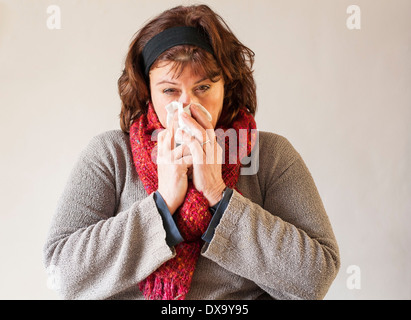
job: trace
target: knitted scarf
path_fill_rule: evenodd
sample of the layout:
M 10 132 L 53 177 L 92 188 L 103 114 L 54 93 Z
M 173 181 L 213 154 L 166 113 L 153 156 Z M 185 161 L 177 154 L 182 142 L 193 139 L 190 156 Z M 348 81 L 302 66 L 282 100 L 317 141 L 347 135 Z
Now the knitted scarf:
M 208 201 L 194 186 L 191 178 L 188 182 L 188 189 L 184 201 L 174 214 L 174 219 L 184 241 L 175 246 L 176 256 L 162 265 L 139 284 L 139 288 L 147 299 L 161 300 L 184 299 L 189 290 L 196 263 L 200 254 L 202 243 L 201 237 L 205 232 L 211 219 Z M 142 115 L 133 122 L 130 129 L 130 138 L 133 160 L 138 174 L 148 194 L 155 192 L 158 188 L 158 180 L 156 160 L 157 150 L 152 151 L 157 145 L 156 139 L 152 139 L 152 134 L 154 130 L 163 128 L 151 103 L 149 103 L 147 113 Z M 247 143 L 238 143 L 237 148 L 248 148 L 246 153 L 237 152 L 230 155 L 229 138 L 225 142 L 225 161 L 222 165 L 222 177 L 227 187 L 234 189 L 239 178 L 241 163 L 238 157 L 242 154 L 249 154 L 254 145 L 256 124 L 252 115 L 244 107 L 238 114 L 231 126 L 238 133 L 240 129 L 247 129 Z M 224 130 L 217 130 L 216 134 L 223 132 L 229 128 L 221 128 Z M 237 161 L 231 161 L 233 154 L 237 157 Z

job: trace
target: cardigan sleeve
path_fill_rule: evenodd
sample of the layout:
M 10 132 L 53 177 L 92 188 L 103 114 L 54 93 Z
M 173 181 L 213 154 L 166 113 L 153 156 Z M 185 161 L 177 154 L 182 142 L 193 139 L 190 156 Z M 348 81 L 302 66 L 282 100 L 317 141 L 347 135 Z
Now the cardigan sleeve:
M 227 187 L 222 199 L 216 204 L 212 207 L 210 207 L 210 210 L 213 216 L 208 227 L 206 231 L 203 235 L 202 238 L 205 242 L 210 243 L 214 235 L 215 231 L 215 229 L 218 225 L 227 207 L 233 191 L 232 189 Z
M 324 297 L 336 275 L 340 266 L 338 246 L 328 218 L 312 177 L 302 159 L 287 141 L 283 142 L 283 149 L 264 147 L 267 157 L 263 156 L 260 161 L 261 190 L 264 198 L 263 205 L 256 204 L 235 190 L 209 244 L 205 244 L 202 250 L 203 255 L 233 273 L 253 281 L 275 299 L 320 299 Z M 275 150 L 276 154 L 269 154 L 268 150 Z M 279 161 L 273 160 L 283 157 Z
M 72 171 L 57 207 L 43 251 L 44 261 L 49 276 L 48 285 L 66 299 L 105 299 L 113 296 L 132 286 L 137 286 L 140 281 L 144 279 L 166 261 L 175 256 L 175 250 L 166 243 L 166 235 L 161 216 L 156 206 L 153 193 L 149 195 L 141 193 L 141 200 L 137 200 L 127 210 L 117 211 L 118 199 L 121 195 L 120 176 L 127 177 L 118 166 L 124 161 L 122 152 L 94 138 L 82 154 Z M 115 149 L 111 153 L 108 149 Z
M 163 198 L 157 190 L 154 194 L 154 198 L 157 207 L 162 218 L 164 228 L 166 232 L 166 241 L 169 246 L 174 246 L 184 241 L 183 237 L 179 231 L 177 226 Z
M 166 241 L 169 246 L 174 246 L 184 241 L 184 240 L 165 202 L 160 193 L 157 190 L 154 194 L 154 198 L 157 207 L 162 218 L 164 228 L 166 232 Z M 214 231 L 218 224 L 227 206 L 232 194 L 232 189 L 227 187 L 223 197 L 218 203 L 213 206 L 209 208 L 212 215 L 213 216 L 208 227 L 206 231 L 202 236 L 203 240 L 209 243 L 214 235 Z

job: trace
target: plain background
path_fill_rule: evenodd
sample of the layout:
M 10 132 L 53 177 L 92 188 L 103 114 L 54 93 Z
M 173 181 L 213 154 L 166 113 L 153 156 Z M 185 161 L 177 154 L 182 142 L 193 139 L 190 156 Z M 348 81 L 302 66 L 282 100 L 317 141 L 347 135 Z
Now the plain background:
M 411 207 L 411 1 L 407 0 L 216 0 L 204 1 L 223 17 L 241 41 L 256 53 L 255 76 L 258 88 L 258 110 L 256 118 L 259 129 L 274 132 L 286 137 L 302 155 L 314 178 L 333 226 L 341 251 L 341 269 L 325 299 L 411 299 L 410 213 Z M 46 287 L 46 276 L 42 260 L 42 248 L 56 204 L 78 155 L 92 137 L 106 130 L 119 129 L 120 102 L 117 91 L 117 82 L 131 38 L 146 21 L 164 10 L 180 4 L 197 3 L 192 1 L 124 0 L 118 1 L 4 0 L 0 2 L 0 143 L 1 147 L 0 178 L 1 183 L 0 240 L 0 299 L 59 299 L 57 295 Z M 345 11 L 353 3 L 361 8 L 361 30 L 349 30 L 345 24 L 350 15 Z M 51 30 L 46 25 L 49 5 L 58 5 L 61 10 L 61 30 Z M 361 286 L 355 290 L 349 286 L 352 266 L 356 266 Z

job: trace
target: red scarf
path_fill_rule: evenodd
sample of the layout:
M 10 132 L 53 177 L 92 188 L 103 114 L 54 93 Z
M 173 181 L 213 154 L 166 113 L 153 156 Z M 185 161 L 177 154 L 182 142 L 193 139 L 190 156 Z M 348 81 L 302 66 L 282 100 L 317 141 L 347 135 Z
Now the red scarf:
M 174 214 L 176 225 L 185 241 L 175 246 L 176 256 L 162 265 L 138 285 L 143 293 L 146 299 L 164 300 L 179 299 L 184 299 L 189 290 L 196 263 L 199 257 L 202 244 L 201 236 L 205 233 L 211 219 L 208 202 L 201 192 L 195 189 L 192 180 L 189 180 L 187 192 L 183 203 Z M 130 129 L 130 140 L 134 163 L 138 174 L 148 194 L 155 192 L 158 188 L 157 164 L 151 160 L 157 156 L 157 150 L 152 151 L 157 145 L 157 141 L 152 141 L 152 134 L 154 130 L 163 128 L 151 103 L 149 103 L 148 112 L 134 121 Z M 230 127 L 236 130 L 238 138 L 239 129 L 247 129 L 247 145 L 238 145 L 238 148 L 247 148 L 246 154 L 249 155 L 254 144 L 256 124 L 252 115 L 245 109 L 241 109 Z M 239 177 L 241 164 L 238 158 L 242 153 L 237 149 L 237 161 L 229 164 L 229 139 L 225 140 L 225 161 L 222 165 L 222 178 L 228 187 L 234 189 Z M 221 131 L 217 129 L 216 134 Z M 223 127 L 224 131 L 228 129 Z

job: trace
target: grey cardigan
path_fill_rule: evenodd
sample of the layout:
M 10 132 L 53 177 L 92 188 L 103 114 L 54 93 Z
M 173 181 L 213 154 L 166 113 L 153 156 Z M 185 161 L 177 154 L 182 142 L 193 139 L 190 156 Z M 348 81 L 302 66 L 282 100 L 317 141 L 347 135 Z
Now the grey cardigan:
M 340 267 L 339 249 L 331 226 L 313 179 L 299 154 L 284 137 L 272 133 L 259 131 L 259 168 L 255 175 L 240 175 L 237 187 L 241 193 L 234 190 L 210 243 L 204 243 L 186 299 L 322 299 L 326 294 Z M 65 299 L 144 299 L 137 285 L 162 264 L 175 256 L 175 250 L 166 243 L 166 233 L 153 196 L 147 194 L 135 170 L 130 149 L 129 135 L 119 130 L 113 130 L 96 136 L 83 151 L 74 167 L 53 218 L 44 248 L 44 263 L 49 277 L 48 284 Z

